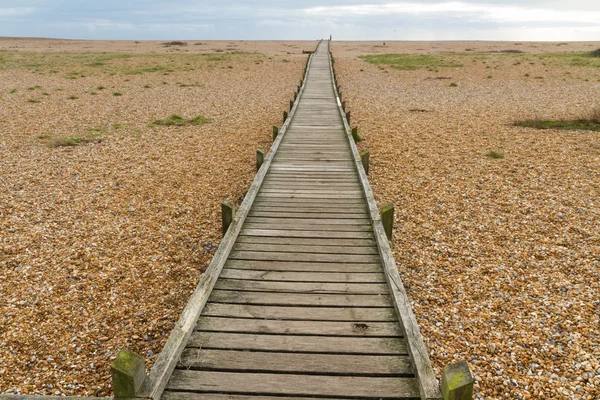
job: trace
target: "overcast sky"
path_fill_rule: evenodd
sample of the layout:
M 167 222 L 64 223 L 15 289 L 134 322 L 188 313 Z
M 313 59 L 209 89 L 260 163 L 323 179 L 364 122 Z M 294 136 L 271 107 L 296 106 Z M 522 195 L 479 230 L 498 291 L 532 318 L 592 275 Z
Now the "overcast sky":
M 0 36 L 18 36 L 91 39 L 214 39 L 279 40 L 324 38 L 331 34 L 338 40 L 546 40 L 552 41 L 600 40 L 600 0 L 525 0 L 451 1 L 433 0 L 396 2 L 392 1 L 325 0 L 321 1 L 233 0 L 208 1 L 175 0 L 0 0 Z

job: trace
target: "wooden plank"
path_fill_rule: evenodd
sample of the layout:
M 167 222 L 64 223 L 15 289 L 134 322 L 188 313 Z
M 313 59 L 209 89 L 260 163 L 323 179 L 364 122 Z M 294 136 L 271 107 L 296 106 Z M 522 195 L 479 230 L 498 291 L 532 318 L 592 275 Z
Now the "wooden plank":
M 317 321 L 329 321 L 388 322 L 397 322 L 397 317 L 393 308 L 353 308 L 331 307 L 296 307 L 274 306 L 258 306 L 243 304 L 232 304 L 208 303 L 205 307 L 202 315 L 207 316 L 264 319 Z
M 214 287 L 221 290 L 269 292 L 286 293 L 320 293 L 361 294 L 388 294 L 389 290 L 386 284 L 376 283 L 354 283 L 332 282 L 289 282 L 257 280 L 250 280 L 226 279 L 220 278 Z
M 260 227 L 246 227 L 239 233 L 248 236 L 264 236 L 287 237 L 310 238 L 349 238 L 360 239 L 365 238 L 372 239 L 373 237 L 372 233 L 368 231 L 352 231 L 348 232 L 342 231 L 337 231 L 293 230 L 271 229 Z
M 195 331 L 216 332 L 259 333 L 293 335 L 338 336 L 401 337 L 401 332 L 399 324 L 395 322 L 367 322 L 323 321 L 303 321 L 225 318 L 220 317 L 200 316 Z
M 266 352 L 254 352 L 230 350 L 220 350 L 189 348 L 183 352 L 178 367 L 185 369 L 220 371 L 238 371 L 242 373 L 252 372 L 269 373 L 297 373 L 323 375 L 381 376 L 413 376 L 410 360 L 405 356 L 317 354 Z
M 250 217 L 280 218 L 293 218 L 312 219 L 321 217 L 324 218 L 338 219 L 357 220 L 369 220 L 369 216 L 366 212 L 346 213 L 336 213 L 331 211 L 323 210 L 320 212 L 290 212 L 289 210 L 273 211 L 265 211 L 261 209 L 256 210 L 252 210 L 249 214 Z
M 375 399 L 400 397 L 413 399 L 418 398 L 418 386 L 413 378 L 393 377 L 377 377 L 331 376 L 279 374 L 222 372 L 183 370 L 175 370 L 168 385 L 169 390 L 221 393 L 235 393 L 273 395 L 343 396 Z
M 256 280 L 269 281 L 292 282 L 351 283 L 387 283 L 383 274 L 375 273 L 327 272 L 308 272 L 255 270 L 237 269 L 224 269 L 221 274 L 222 279 Z
M 354 247 L 371 247 L 375 246 L 375 242 L 373 240 L 365 239 L 322 239 L 300 238 L 270 237 L 265 237 L 247 236 L 239 235 L 236 242 L 238 244 L 245 243 L 268 244 L 293 245 L 302 246 L 306 245 L 310 246 L 314 245 L 331 246 Z
M 182 392 L 178 391 L 170 392 L 172 391 L 165 391 L 162 397 L 163 400 L 314 400 L 314 398 L 302 397 L 295 396 L 291 397 L 287 396 L 283 398 L 279 396 L 249 396 L 245 394 L 229 394 L 207 393 Z M 340 400 L 340 398 L 321 397 L 320 400 Z M 38 399 L 24 399 L 27 400 L 40 400 Z M 88 400 L 83 398 L 80 400 Z
M 232 260 L 231 260 L 228 260 L 225 265 L 225 268 L 268 271 L 286 271 L 309 272 L 330 272 L 353 273 L 380 273 L 382 270 L 380 263 L 355 263 L 351 264 L 343 263 L 329 263 L 307 262 L 291 262 L 269 261 Z
M 284 252 L 307 253 L 338 254 L 379 254 L 377 249 L 375 246 L 369 247 L 364 246 L 360 247 L 315 245 L 289 244 L 280 244 L 245 243 L 237 241 L 232 250 L 237 251 L 249 251 L 272 252 Z
M 298 226 L 310 224 L 311 225 L 326 225 L 330 226 L 335 225 L 353 225 L 370 226 L 370 219 L 368 218 L 357 219 L 339 218 L 291 218 L 269 217 L 254 217 L 248 216 L 246 220 L 247 223 L 266 224 L 278 224 L 282 223 L 287 224 L 293 224 L 293 226 Z
M 281 261 L 317 262 L 357 263 L 375 263 L 380 261 L 379 255 L 345 254 L 331 254 L 297 253 L 273 252 L 247 251 L 231 251 L 229 259 L 246 260 Z
M 225 349 L 259 351 L 299 352 L 310 353 L 357 354 L 404 355 L 408 353 L 402 338 L 351 337 L 280 335 L 202 332 L 193 332 L 188 347 L 195 347 L 209 349 Z
M 266 305 L 291 306 L 319 306 L 342 307 L 388 307 L 392 306 L 390 295 L 363 295 L 341 294 L 320 294 L 286 293 L 252 292 L 216 290 L 212 291 L 209 301 L 216 303 L 243 304 Z
M 338 234 L 343 232 L 352 233 L 357 233 L 361 232 L 368 233 L 372 232 L 372 228 L 371 224 L 355 224 L 331 225 L 307 223 L 288 223 L 283 218 L 280 222 L 266 223 L 245 223 L 244 228 L 248 230 L 259 230 L 274 229 L 282 231 L 295 231 L 304 232 L 319 231 L 328 232 L 332 235 Z

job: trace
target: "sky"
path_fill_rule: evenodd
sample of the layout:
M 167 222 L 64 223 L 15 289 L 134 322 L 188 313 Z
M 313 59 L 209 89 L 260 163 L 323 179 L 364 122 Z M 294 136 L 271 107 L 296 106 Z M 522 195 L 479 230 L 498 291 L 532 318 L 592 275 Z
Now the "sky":
M 0 36 L 19 37 L 45 37 L 75 39 L 140 40 L 306 40 L 325 38 L 331 34 L 335 40 L 472 40 L 547 41 L 600 41 L 600 0 L 472 0 L 458 1 L 426 0 L 422 1 L 328 0 L 319 1 L 245 0 L 194 1 L 186 0 L 0 0 Z

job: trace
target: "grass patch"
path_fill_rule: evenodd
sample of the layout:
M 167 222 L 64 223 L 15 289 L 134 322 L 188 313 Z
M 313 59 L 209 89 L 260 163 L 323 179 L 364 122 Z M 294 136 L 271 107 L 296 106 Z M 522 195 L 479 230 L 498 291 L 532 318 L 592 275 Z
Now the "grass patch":
M 42 101 L 38 99 L 29 99 L 28 102 L 31 103 L 41 103 Z
M 505 156 L 501 153 L 495 151 L 491 151 L 487 153 L 486 156 L 493 159 L 503 159 L 504 157 Z
M 458 87 L 458 84 L 454 82 L 453 82 L 448 86 L 453 87 Z
M 113 95 L 113 96 L 118 97 L 122 96 L 122 94 L 118 92 L 114 92 Z
M 416 70 L 426 68 L 456 67 L 460 67 L 464 66 L 453 61 L 447 60 L 445 56 L 412 54 L 383 54 L 379 55 L 370 55 L 360 56 L 359 58 L 376 65 L 388 65 L 399 70 Z
M 173 114 L 168 119 L 160 120 L 155 120 L 152 124 L 156 126 L 181 126 L 198 125 L 202 125 L 208 123 L 208 119 L 203 116 L 197 116 L 191 119 L 186 119 L 177 114 Z
M 78 99 L 78 97 L 73 95 L 72 95 L 67 98 L 70 100 L 74 100 Z
M 8 92 L 11 94 L 13 94 L 17 92 L 17 89 L 13 89 Z
M 518 121 L 513 124 L 516 126 L 532 128 L 547 130 L 547 129 L 568 130 L 583 130 L 600 132 L 600 109 L 598 109 L 587 118 L 572 120 L 532 120 Z
M 97 90 L 103 90 L 106 88 L 103 86 L 99 86 L 98 85 Z

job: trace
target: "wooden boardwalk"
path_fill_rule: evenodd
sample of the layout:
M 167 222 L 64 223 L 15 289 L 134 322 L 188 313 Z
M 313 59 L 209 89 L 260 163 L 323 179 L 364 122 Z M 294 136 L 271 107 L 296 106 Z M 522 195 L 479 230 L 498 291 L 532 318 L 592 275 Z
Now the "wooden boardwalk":
M 163 371 L 164 389 L 149 389 L 151 398 L 159 392 L 163 399 L 254 400 L 334 398 L 371 399 L 424 399 L 439 398 L 427 356 L 416 327 L 403 327 L 404 315 L 413 316 L 408 302 L 401 304 L 397 298 L 405 294 L 398 278 L 383 265 L 392 257 L 386 242 L 383 251 L 373 223 L 372 196 L 356 158 L 356 149 L 349 139 L 347 123 L 342 115 L 333 81 L 327 42 L 321 42 L 311 60 L 301 93 L 294 106 L 285 130 L 277 140 L 254 188 L 256 192 L 239 226 L 230 228 L 232 244 L 214 257 L 222 257 L 222 265 L 200 285 L 207 292 L 196 308 L 200 314 L 191 334 L 180 333 L 185 339 L 168 377 Z M 156 368 L 169 368 L 163 359 Z

